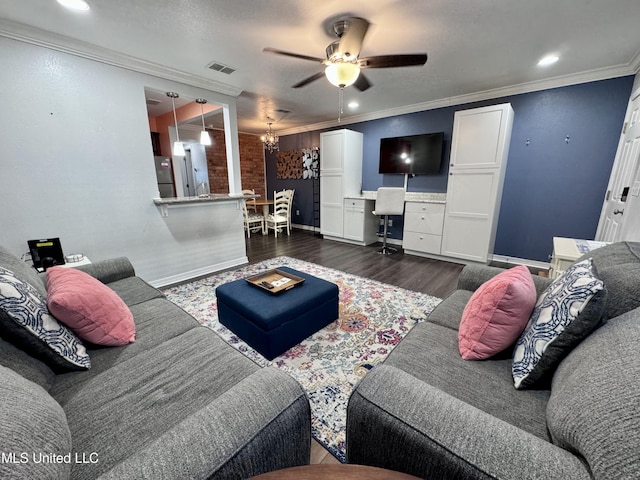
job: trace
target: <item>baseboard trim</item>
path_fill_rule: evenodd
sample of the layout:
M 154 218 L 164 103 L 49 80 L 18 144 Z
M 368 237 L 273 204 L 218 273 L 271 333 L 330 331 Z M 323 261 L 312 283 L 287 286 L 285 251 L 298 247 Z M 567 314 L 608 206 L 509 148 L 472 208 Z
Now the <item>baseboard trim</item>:
M 297 224 L 291 224 L 292 228 L 298 229 L 301 230 L 305 230 L 315 232 L 320 232 L 319 227 L 314 227 L 309 225 Z
M 239 266 L 248 263 L 248 258 L 245 256 L 216 264 L 192 270 L 178 274 L 159 279 L 149 282 L 154 288 L 161 288 L 193 280 L 197 278 L 202 277 L 227 269 Z
M 505 263 L 513 265 L 523 265 L 529 267 L 543 269 L 550 269 L 550 263 L 514 257 L 510 257 L 501 255 L 494 255 L 491 257 L 491 261 Z

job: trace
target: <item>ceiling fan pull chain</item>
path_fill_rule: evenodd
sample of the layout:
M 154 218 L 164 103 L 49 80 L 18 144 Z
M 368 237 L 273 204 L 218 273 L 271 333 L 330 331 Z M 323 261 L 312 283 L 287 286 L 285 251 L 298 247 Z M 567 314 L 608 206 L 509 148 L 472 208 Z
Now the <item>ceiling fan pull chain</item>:
M 341 122 L 341 117 L 343 113 L 344 92 L 344 87 L 340 87 L 339 90 L 339 109 L 338 122 Z

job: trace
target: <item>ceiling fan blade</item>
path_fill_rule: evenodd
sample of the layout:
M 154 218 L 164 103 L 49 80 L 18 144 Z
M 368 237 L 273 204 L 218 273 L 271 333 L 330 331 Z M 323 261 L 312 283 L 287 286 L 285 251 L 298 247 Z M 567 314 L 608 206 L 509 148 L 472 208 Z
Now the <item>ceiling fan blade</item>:
M 364 91 L 371 87 L 372 85 L 362 72 L 361 71 L 357 79 L 353 85 L 356 88 L 361 91 Z
M 267 47 L 263 49 L 263 52 L 272 53 L 285 56 L 306 60 L 322 63 L 326 60 L 325 59 L 298 54 Z
M 411 54 L 389 55 L 367 57 L 359 59 L 360 68 L 389 68 L 411 66 L 420 66 L 425 64 L 428 58 L 426 53 L 424 54 Z
M 325 76 L 324 70 L 315 74 L 303 80 L 292 86 L 292 88 L 299 88 L 307 85 L 308 84 Z
M 369 26 L 369 22 L 363 18 L 357 17 L 349 18 L 349 25 L 345 32 L 341 36 L 338 49 L 343 59 L 348 60 L 357 58 L 360 52 L 364 38 Z

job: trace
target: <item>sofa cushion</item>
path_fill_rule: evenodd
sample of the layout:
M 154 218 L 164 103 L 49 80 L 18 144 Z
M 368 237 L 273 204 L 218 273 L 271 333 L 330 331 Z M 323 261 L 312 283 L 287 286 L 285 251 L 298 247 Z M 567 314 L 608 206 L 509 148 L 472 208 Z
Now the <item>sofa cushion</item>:
M 46 461 L 47 458 L 40 455 L 68 455 L 72 450 L 71 436 L 64 411 L 50 395 L 39 386 L 22 377 L 10 369 L 0 366 L 0 435 L 3 460 L 0 464 L 0 478 L 31 479 L 60 479 L 69 478 L 71 467 L 70 461 Z M 10 454 L 15 454 L 14 461 L 5 461 Z
M 604 319 L 614 318 L 640 306 L 640 242 L 618 242 L 593 250 L 579 259 L 578 262 L 591 257 L 593 264 L 597 270 L 599 278 L 603 281 L 607 289 L 607 302 L 603 315 Z
M 427 320 L 431 323 L 443 326 L 455 330 L 459 329 L 462 313 L 473 293 L 472 291 L 464 290 L 456 290 L 439 303 L 429 315 Z
M 164 294 L 161 291 L 150 285 L 139 277 L 133 277 L 120 279 L 106 284 L 130 307 L 142 303 L 155 298 L 165 298 Z
M 58 375 L 53 386 L 50 391 L 55 398 L 62 402 L 64 398 L 75 395 L 91 377 L 117 366 L 159 346 L 175 337 L 195 328 L 199 328 L 198 322 L 179 307 L 165 299 L 154 299 L 147 302 L 130 307 L 136 323 L 136 342 L 124 346 L 114 347 L 107 347 L 96 345 L 89 345 L 88 350 L 92 363 L 90 375 Z
M 67 412 L 74 445 L 81 445 L 86 452 L 100 451 L 100 462 L 96 465 L 73 465 L 74 477 L 84 470 L 94 478 L 105 472 L 135 453 L 131 446 L 141 447 L 154 441 L 206 406 L 243 379 L 261 368 L 229 346 L 212 331 L 204 327 L 197 327 L 120 363 L 97 375 L 90 372 L 82 387 L 55 397 Z
M 49 391 L 54 382 L 56 375 L 49 366 L 42 361 L 33 357 L 7 340 L 0 338 L 0 365 L 11 369 L 25 378 L 39 385 L 47 391 Z
M 515 349 L 512 369 L 515 388 L 530 388 L 548 381 L 560 361 L 589 334 L 600 325 L 606 298 L 605 284 L 596 276 L 590 258 L 572 265 L 546 289 L 537 302 L 529 323 L 519 339 Z
M 135 341 L 135 327 L 132 313 L 122 299 L 110 288 L 86 273 L 71 268 L 54 267 L 47 269 L 47 305 L 51 313 L 61 322 L 68 326 L 82 339 L 95 344 L 111 346 L 124 345 Z
M 42 297 L 46 297 L 46 289 L 36 270 L 31 266 L 17 257 L 0 245 L 0 267 L 3 267 L 13 272 L 16 277 L 22 281 L 29 284 L 35 288 Z
M 463 360 L 460 356 L 457 348 L 458 336 L 455 330 L 428 322 L 417 324 L 390 354 L 384 363 L 400 369 L 428 384 L 468 404 L 537 436 L 549 441 L 546 424 L 545 411 L 549 394 L 549 390 L 530 390 L 520 391 L 513 388 L 511 373 L 511 358 L 493 359 L 481 362 L 471 362 Z
M 536 302 L 536 291 L 532 276 L 527 267 L 523 266 L 518 266 L 502 272 L 486 282 L 477 289 L 470 299 L 463 312 L 458 334 L 460 355 L 466 360 L 479 360 L 486 359 L 513 345 L 525 328 Z
M 10 271 L 0 266 L 0 324 L 3 329 L 3 336 L 30 354 L 41 359 L 51 367 L 60 370 L 81 370 L 90 368 L 90 359 L 82 342 L 67 328 L 59 323 L 49 314 L 44 300 L 34 287 L 20 280 Z
M 640 463 L 637 456 L 640 451 L 640 429 L 638 425 L 640 417 L 640 364 L 637 360 L 640 341 L 640 309 L 636 309 L 610 321 L 588 337 L 567 356 L 558 367 L 553 379 L 551 396 L 547 409 L 548 426 L 554 443 L 561 447 L 577 454 L 588 462 L 594 478 L 619 479 L 640 478 Z

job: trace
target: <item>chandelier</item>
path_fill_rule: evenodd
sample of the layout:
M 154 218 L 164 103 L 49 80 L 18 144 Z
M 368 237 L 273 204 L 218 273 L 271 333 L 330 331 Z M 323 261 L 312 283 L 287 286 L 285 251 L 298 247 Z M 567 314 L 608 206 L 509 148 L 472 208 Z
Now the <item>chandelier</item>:
M 271 128 L 272 122 L 268 122 L 268 128 L 266 134 L 261 136 L 261 140 L 264 144 L 264 148 L 270 153 L 274 151 L 279 151 L 279 137 L 273 133 Z

